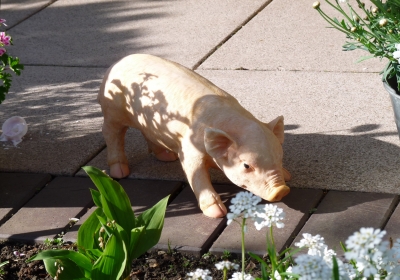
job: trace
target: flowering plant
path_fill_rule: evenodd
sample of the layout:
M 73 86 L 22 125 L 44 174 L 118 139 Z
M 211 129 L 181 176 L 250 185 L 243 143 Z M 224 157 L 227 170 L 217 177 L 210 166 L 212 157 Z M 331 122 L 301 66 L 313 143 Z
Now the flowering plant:
M 240 223 L 242 236 L 242 266 L 241 271 L 234 272 L 228 280 L 280 280 L 289 279 L 312 280 L 325 280 L 329 279 L 338 280 L 342 279 L 349 280 L 373 280 L 377 279 L 400 280 L 400 238 L 394 242 L 382 241 L 386 232 L 379 229 L 367 228 L 362 228 L 349 237 L 345 243 L 341 245 L 345 253 L 345 260 L 337 259 L 335 250 L 329 249 L 325 243 L 324 238 L 319 235 L 314 236 L 305 232 L 302 239 L 294 244 L 298 249 L 289 248 L 280 253 L 276 251 L 273 235 L 273 227 L 283 228 L 285 214 L 282 209 L 273 204 L 257 205 L 262 199 L 247 192 L 240 192 L 231 201 L 230 212 L 227 216 L 229 225 L 232 221 Z M 261 278 L 257 278 L 245 273 L 245 253 L 244 235 L 246 231 L 246 223 L 248 219 L 252 219 L 257 230 L 261 230 L 264 226 L 268 228 L 266 237 L 268 257 L 267 261 L 249 252 L 250 256 L 258 261 L 261 266 Z M 211 280 L 210 271 L 199 269 L 188 274 L 187 280 Z M 239 266 L 228 261 L 223 261 L 215 265 L 218 270 L 224 270 L 223 280 L 227 280 L 227 270 L 231 269 L 238 270 Z M 302 249 L 307 249 L 307 254 L 298 255 L 293 261 L 293 256 Z
M 12 38 L 4 32 L 0 32 L 0 80 L 3 82 L 0 85 L 0 105 L 5 99 L 6 95 L 11 87 L 12 77 L 8 70 L 13 71 L 16 75 L 20 75 L 21 71 L 24 67 L 20 62 L 18 57 L 13 57 L 7 53 L 6 47 L 12 45 Z M 0 28 L 2 25 L 6 26 L 4 19 L 0 19 Z
M 349 2 L 349 0 L 335 0 L 336 5 L 328 0 L 325 0 L 328 4 L 343 15 L 344 19 L 340 20 L 328 16 L 320 7 L 320 2 L 314 2 L 313 6 L 329 24 L 338 30 L 346 34 L 346 37 L 352 41 L 343 44 L 343 50 L 348 51 L 358 49 L 367 50 L 371 55 L 362 57 L 358 61 L 362 61 L 373 57 L 386 58 L 388 63 L 381 73 L 383 81 L 387 82 L 393 78 L 397 81 L 397 87 L 400 92 L 400 0 L 369 0 L 374 6 L 369 8 L 360 0 L 356 0 L 359 9 L 355 10 Z M 347 5 L 347 13 L 341 5 Z

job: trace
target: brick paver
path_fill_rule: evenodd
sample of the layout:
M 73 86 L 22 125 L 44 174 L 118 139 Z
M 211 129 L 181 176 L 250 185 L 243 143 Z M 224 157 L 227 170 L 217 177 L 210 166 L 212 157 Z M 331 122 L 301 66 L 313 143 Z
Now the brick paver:
M 43 187 L 44 187 L 47 182 L 51 180 L 51 176 L 48 174 L 31 174 L 9 173 L 0 173 L 0 225 L 4 223 L 9 217 L 15 213 L 38 191 Z
M 93 204 L 89 189 L 93 184 L 90 179 L 86 178 L 57 177 L 52 181 L 26 204 L 10 219 L 0 227 L 0 239 L 4 239 L 17 240 L 27 242 L 42 242 L 47 238 L 53 238 L 62 232 L 69 223 L 69 218 L 77 217 L 84 211 Z
M 159 243 L 156 247 L 161 249 L 174 248 L 187 253 L 195 255 L 200 255 L 206 252 L 226 225 L 226 218 L 215 219 L 207 217 L 202 214 L 195 196 L 190 187 L 186 187 L 170 205 L 167 209 L 164 227 Z M 243 190 L 233 185 L 214 185 L 214 187 L 220 195 L 223 202 L 228 206 L 230 200 L 237 192 Z

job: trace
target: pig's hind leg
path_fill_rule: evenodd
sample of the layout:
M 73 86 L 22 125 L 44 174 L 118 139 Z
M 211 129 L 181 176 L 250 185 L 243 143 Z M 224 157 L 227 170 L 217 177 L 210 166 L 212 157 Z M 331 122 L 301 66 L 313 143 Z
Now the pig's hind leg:
M 121 125 L 121 123 L 108 120 L 109 119 L 105 118 L 102 130 L 104 138 L 106 142 L 107 146 L 107 158 L 108 164 L 110 168 L 110 173 L 111 177 L 116 178 L 123 178 L 129 175 L 129 170 L 128 161 L 125 154 L 124 149 L 124 144 L 125 136 L 128 126 Z
M 155 144 L 149 140 L 143 135 L 146 141 L 147 141 L 149 152 L 153 152 L 156 158 L 161 161 L 174 161 L 178 159 L 178 155 L 175 153 L 169 150 L 168 150 L 161 146 Z

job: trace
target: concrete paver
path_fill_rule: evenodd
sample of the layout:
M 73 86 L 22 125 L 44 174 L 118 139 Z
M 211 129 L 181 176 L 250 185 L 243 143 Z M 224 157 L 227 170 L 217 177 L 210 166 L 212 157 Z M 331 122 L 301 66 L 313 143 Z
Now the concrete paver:
M 238 26 L 267 1 L 259 0 L 244 2 L 239 0 L 227 1 L 209 1 L 205 0 L 177 1 L 134 1 L 88 0 L 83 3 L 79 0 L 58 0 L 41 12 L 12 29 L 14 35 L 17 39 L 13 50 L 26 64 L 33 64 L 89 66 L 109 66 L 124 56 L 135 53 L 151 53 L 175 60 L 189 67 L 193 66 Z M 35 46 L 28 53 L 25 46 Z
M 226 218 L 221 218 L 215 219 L 207 217 L 202 214 L 195 196 L 190 187 L 186 187 L 168 207 L 166 213 L 164 227 L 159 242 L 155 248 L 166 250 L 169 248 L 180 250 L 179 251 L 199 256 L 206 252 L 216 238 L 226 225 Z M 241 189 L 233 185 L 214 185 L 215 190 L 219 193 L 223 202 L 228 206 L 230 199 L 236 195 Z
M 389 194 L 366 193 L 358 192 L 347 192 L 329 191 L 320 204 L 317 209 L 307 222 L 293 243 L 300 241 L 303 233 L 308 233 L 312 235 L 318 234 L 323 237 L 329 249 L 333 249 L 337 252 L 338 256 L 343 256 L 343 252 L 341 249 L 340 242 L 346 243 L 347 238 L 362 227 L 382 228 L 385 224 L 398 201 L 398 196 Z
M 18 0 L 20 1 L 12 0 L 3 0 L 1 3 L 1 18 L 6 19 L 7 28 L 10 28 L 20 22 L 39 11 L 48 5 L 55 0 Z
M 321 199 L 323 194 L 322 190 L 302 189 L 292 189 L 290 193 L 280 202 L 274 203 L 283 210 L 286 215 L 284 221 L 285 227 L 280 229 L 273 227 L 274 241 L 278 252 L 282 251 L 291 244 L 297 233 L 301 229 L 312 212 Z M 210 249 L 211 252 L 217 255 L 222 255 L 225 250 L 240 257 L 242 248 L 241 239 L 241 232 L 240 225 L 233 221 L 222 233 L 214 243 Z M 245 236 L 245 248 L 246 252 L 250 252 L 262 256 L 267 253 L 266 246 L 266 236 L 268 229 L 264 228 L 259 231 L 255 228 L 253 220 L 249 219 L 246 223 L 247 230 Z
M 312 8 L 313 1 L 307 0 L 292 1 L 288 0 L 277 0 L 272 2 L 252 20 L 236 33 L 227 43 L 222 46 L 199 67 L 203 69 L 236 69 L 242 67 L 248 69 L 280 71 L 285 70 L 308 71 L 364 72 L 373 72 L 378 73 L 384 68 L 385 62 L 381 62 L 377 59 L 356 63 L 360 57 L 369 55 L 369 53 L 359 50 L 348 52 L 342 52 L 342 46 L 346 41 L 346 35 L 332 28 L 325 28 L 330 25 L 323 20 L 317 11 Z M 321 1 L 321 8 L 329 15 L 340 17 L 327 3 Z M 378 76 L 375 82 L 379 83 Z
M 182 187 L 182 182 L 147 180 L 132 180 L 124 179 L 119 181 L 119 182 L 123 187 L 129 198 L 136 216 L 154 205 L 159 201 L 171 193 L 172 198 Z M 83 224 L 96 208 L 97 207 L 92 207 L 88 212 L 84 214 L 76 224 L 64 235 L 63 239 L 66 241 L 76 242 L 77 238 L 78 231 L 81 224 Z M 93 189 L 97 188 L 93 185 Z
M 100 107 L 96 101 L 98 89 L 105 69 L 93 68 L 41 67 L 27 66 L 22 75 L 13 79 L 12 91 L 7 95 L 6 100 L 1 104 L 0 119 L 1 124 L 10 117 L 15 116 L 25 117 L 29 130 L 18 147 L 14 147 L 11 142 L 0 142 L 0 160 L 0 172 L 22 172 L 49 173 L 53 175 L 72 175 L 95 154 L 105 147 L 105 143 L 101 134 L 102 117 Z
M 35 193 L 45 186 L 45 184 L 51 180 L 51 176 L 48 174 L 30 174 L 8 173 L 0 173 L 0 180 L 1 184 L 0 191 L 0 226 L 7 219 L 12 215 L 18 211 Z
M 10 219 L 0 227 L 0 240 L 6 240 L 4 239 L 26 242 L 42 242 L 47 238 L 51 239 L 62 232 L 69 223 L 69 219 L 78 216 L 93 204 L 89 190 L 93 185 L 90 179 L 86 178 L 57 177 L 52 181 L 33 198 L 27 203 Z

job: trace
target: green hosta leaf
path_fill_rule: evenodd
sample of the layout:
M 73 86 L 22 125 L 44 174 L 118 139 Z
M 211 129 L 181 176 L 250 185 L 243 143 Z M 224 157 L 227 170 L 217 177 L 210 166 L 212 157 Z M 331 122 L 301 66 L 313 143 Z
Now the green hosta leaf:
M 130 232 L 135 226 L 135 217 L 131 205 L 130 200 L 121 186 L 107 175 L 98 169 L 93 167 L 87 166 L 83 168 L 90 177 L 95 185 L 99 190 L 101 194 L 101 203 L 103 211 L 109 220 L 115 220 L 126 232 Z
M 142 213 L 137 219 L 138 226 L 143 226 L 145 229 L 144 233 L 139 236 L 135 251 L 133 255 L 133 259 L 138 257 L 157 244 L 160 238 L 162 229 L 164 224 L 165 213 L 169 197 L 168 195 L 151 208 Z
M 92 279 L 100 280 L 105 279 L 105 280 L 112 279 L 116 279 L 120 278 L 124 271 L 127 259 L 126 247 L 122 240 L 116 231 L 115 231 L 108 240 L 102 255 L 96 262 L 93 266 L 92 274 Z
M 77 242 L 79 251 L 83 253 L 87 250 L 94 249 L 99 249 L 97 240 L 98 238 L 98 232 L 101 226 L 100 222 L 99 221 L 98 216 L 104 216 L 100 208 L 97 208 L 80 227 L 78 231 L 78 237 Z
M 28 261 L 39 260 L 43 260 L 46 266 L 46 270 L 54 277 L 57 273 L 58 265 L 62 266 L 64 268 L 61 273 L 59 279 L 85 279 L 90 278 L 92 267 L 90 260 L 84 255 L 74 251 L 66 250 L 47 250 L 41 252 L 35 256 L 29 259 Z

